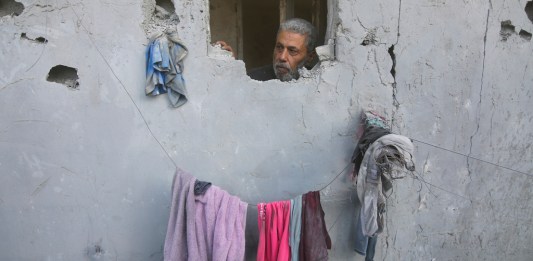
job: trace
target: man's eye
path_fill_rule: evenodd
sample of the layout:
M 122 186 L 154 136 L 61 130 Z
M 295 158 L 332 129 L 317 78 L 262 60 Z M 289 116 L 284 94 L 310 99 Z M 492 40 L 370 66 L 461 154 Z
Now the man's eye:
M 293 56 L 298 54 L 298 51 L 296 50 L 289 50 L 289 54 Z

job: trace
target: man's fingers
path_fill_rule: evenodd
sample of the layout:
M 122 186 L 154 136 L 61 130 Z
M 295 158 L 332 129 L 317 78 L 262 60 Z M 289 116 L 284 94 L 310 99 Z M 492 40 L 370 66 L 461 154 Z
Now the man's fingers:
M 231 52 L 233 57 L 235 57 L 235 53 L 233 51 L 232 47 L 229 45 L 224 41 L 218 41 L 214 44 L 219 45 L 220 45 L 222 49 L 227 51 Z
M 227 46 L 227 43 L 223 41 L 218 41 L 214 44 L 218 44 L 216 45 L 220 44 L 222 47 Z

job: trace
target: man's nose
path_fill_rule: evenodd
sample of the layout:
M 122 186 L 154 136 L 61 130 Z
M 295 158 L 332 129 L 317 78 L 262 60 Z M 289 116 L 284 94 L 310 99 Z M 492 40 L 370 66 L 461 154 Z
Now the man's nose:
M 283 49 L 279 54 L 279 56 L 278 57 L 280 62 L 286 62 L 288 57 L 288 51 L 287 49 Z

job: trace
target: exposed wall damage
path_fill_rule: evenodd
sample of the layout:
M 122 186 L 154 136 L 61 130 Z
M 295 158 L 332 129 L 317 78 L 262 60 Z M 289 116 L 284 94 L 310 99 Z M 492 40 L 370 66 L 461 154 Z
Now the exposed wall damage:
M 509 19 L 501 22 L 501 28 L 500 33 L 501 41 L 505 42 L 506 41 L 511 37 L 514 35 L 518 35 L 523 39 L 528 41 L 532 40 L 531 39 L 532 34 L 522 29 L 517 33 L 516 28 Z
M 333 242 L 329 260 L 363 260 L 353 250 L 355 195 L 346 173 L 355 146 L 359 113 L 364 108 L 378 111 L 392 121 L 393 131 L 414 139 L 418 171 L 395 183 L 394 194 L 387 199 L 386 227 L 379 241 L 375 260 L 528 260 L 532 253 L 533 232 L 527 229 L 533 221 L 532 197 L 533 148 L 527 141 L 533 140 L 533 92 L 533 66 L 531 38 L 533 27 L 533 1 L 433 1 L 418 3 L 397 0 L 356 1 L 340 0 L 328 1 L 328 31 L 336 58 L 322 63 L 319 70 L 295 82 L 257 82 L 247 78 L 243 61 L 210 57 L 209 2 L 185 0 L 67 1 L 2 1 L 0 8 L 0 67 L 0 210 L 0 234 L 11 238 L 0 245 L 0 260 L 160 260 L 169 211 L 170 186 L 176 165 L 250 203 L 287 199 L 326 186 L 321 192 L 327 228 Z M 165 99 L 151 99 L 144 95 L 147 36 L 168 29 L 176 29 L 189 51 L 183 75 L 187 83 L 188 103 L 172 110 Z M 257 235 L 257 212 L 249 207 L 247 229 L 247 258 L 254 261 Z
M 170 0 L 143 0 L 143 4 L 142 7 L 144 18 L 142 26 L 148 38 L 149 37 L 158 33 L 163 32 L 168 29 L 172 30 L 176 30 L 179 23 L 179 19 L 175 11 L 174 3 Z
M 526 5 L 525 6 L 525 11 L 527 16 L 532 23 L 533 23 L 533 1 L 528 1 Z
M 45 44 L 49 41 L 43 37 L 40 36 L 35 38 L 29 38 L 26 33 L 21 33 L 20 37 L 21 39 L 30 41 L 36 43 L 41 44 Z
M 4 0 L 0 1 L 0 17 L 5 16 L 19 16 L 24 10 L 24 5 L 21 3 L 17 1 L 13 0 Z
M 46 80 L 50 82 L 54 82 L 62 84 L 68 87 L 73 89 L 77 89 L 79 86 L 77 70 L 77 69 L 70 67 L 62 65 L 57 65 L 50 69 L 50 70 L 46 78 Z

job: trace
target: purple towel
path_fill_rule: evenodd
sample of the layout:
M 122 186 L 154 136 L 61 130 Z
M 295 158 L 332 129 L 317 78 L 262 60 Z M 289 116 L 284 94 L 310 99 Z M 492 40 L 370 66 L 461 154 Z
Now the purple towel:
M 164 250 L 164 261 L 182 261 L 186 260 L 195 261 L 219 260 L 240 261 L 244 259 L 245 239 L 245 232 L 247 203 L 243 202 L 238 198 L 229 194 L 216 186 L 212 186 L 202 195 L 194 196 L 194 184 L 196 179 L 184 171 L 177 169 L 172 188 L 172 202 Z
M 194 183 L 196 179 L 187 173 L 180 169 L 177 169 L 174 178 L 172 189 L 172 193 L 170 214 L 164 248 L 164 260 L 169 261 L 174 260 L 179 261 L 190 260 L 194 260 L 192 256 L 189 255 L 189 249 L 193 253 L 198 252 L 195 245 L 188 245 L 189 238 L 195 237 L 195 208 L 194 187 Z
M 203 195 L 196 196 L 196 228 L 198 251 L 199 258 L 194 260 L 233 261 L 239 261 L 244 260 L 245 242 L 245 231 L 247 203 L 243 202 L 237 197 L 230 194 L 216 186 L 212 185 Z

